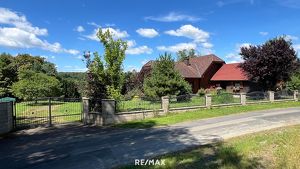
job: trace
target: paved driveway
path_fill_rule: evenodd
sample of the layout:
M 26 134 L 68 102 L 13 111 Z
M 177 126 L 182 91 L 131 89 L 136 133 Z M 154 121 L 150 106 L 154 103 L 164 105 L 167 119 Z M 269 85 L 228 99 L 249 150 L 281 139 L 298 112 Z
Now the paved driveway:
M 0 139 L 0 168 L 7 169 L 14 169 L 41 168 L 46 169 L 50 168 L 61 169 L 76 168 L 80 169 L 105 168 L 110 168 L 122 164 L 129 163 L 133 163 L 136 158 L 145 158 L 183 149 L 193 146 L 206 144 L 235 136 L 288 125 L 300 124 L 300 108 L 290 108 L 286 109 L 278 109 L 225 116 L 221 117 L 182 123 L 166 127 L 147 129 L 105 129 L 101 128 L 76 125 L 60 126 L 55 128 L 47 129 L 41 128 L 21 131 L 4 138 Z

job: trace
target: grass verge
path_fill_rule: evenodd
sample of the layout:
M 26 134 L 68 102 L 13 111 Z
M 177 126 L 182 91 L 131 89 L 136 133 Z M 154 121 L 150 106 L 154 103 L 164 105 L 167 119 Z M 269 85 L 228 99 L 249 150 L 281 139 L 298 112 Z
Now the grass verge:
M 251 105 L 241 106 L 227 107 L 208 109 L 204 109 L 193 111 L 186 112 L 182 113 L 175 113 L 164 116 L 146 119 L 143 120 L 133 121 L 128 122 L 115 125 L 115 127 L 126 128 L 147 128 L 157 126 L 164 126 L 181 122 L 208 118 L 221 116 L 240 113 L 252 111 L 264 110 L 276 108 L 277 108 L 300 107 L 300 102 L 278 102 L 274 103 L 256 104 Z
M 287 168 L 300 168 L 300 129 L 300 125 L 292 126 L 256 133 L 230 139 L 221 144 L 204 146 L 180 152 L 164 155 L 153 159 L 157 159 L 164 160 L 166 165 L 162 166 L 125 166 L 120 168 L 127 169 L 161 169 L 178 168 L 182 169 L 199 168 L 204 168 L 213 169 L 217 168 L 228 169 L 236 169 L 245 168 L 249 169 L 260 168 L 272 168 L 276 169 Z

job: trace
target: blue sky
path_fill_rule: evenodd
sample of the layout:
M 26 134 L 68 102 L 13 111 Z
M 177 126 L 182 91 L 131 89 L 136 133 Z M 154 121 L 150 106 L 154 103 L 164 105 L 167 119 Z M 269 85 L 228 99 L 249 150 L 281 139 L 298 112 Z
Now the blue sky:
M 103 48 L 93 33 L 99 28 L 111 30 L 116 38 L 121 38 L 128 41 L 129 47 L 124 64 L 124 70 L 140 69 L 142 65 L 148 61 L 156 58 L 165 51 L 173 53 L 175 59 L 176 51 L 185 48 L 195 48 L 201 54 L 213 53 L 228 62 L 238 62 L 242 60 L 238 54 L 240 46 L 255 45 L 277 36 L 285 35 L 292 40 L 295 49 L 300 51 L 300 0 L 288 0 L 284 1 L 278 0 L 193 0 L 186 1 L 178 0 L 108 0 L 104 1 L 98 0 L 28 0 L 24 1 L 16 0 L 0 0 L 0 50 L 15 55 L 19 53 L 28 53 L 34 55 L 39 55 L 56 64 L 59 71 L 85 71 L 85 64 L 81 61 L 83 51 L 97 51 L 102 54 Z

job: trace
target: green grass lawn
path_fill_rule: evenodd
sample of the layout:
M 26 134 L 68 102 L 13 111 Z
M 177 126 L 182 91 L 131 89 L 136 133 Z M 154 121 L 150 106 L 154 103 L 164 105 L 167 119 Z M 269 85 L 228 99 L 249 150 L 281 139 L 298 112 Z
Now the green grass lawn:
M 32 102 L 24 102 L 16 103 L 16 110 L 17 124 L 39 124 L 48 123 L 49 111 L 48 101 L 37 101 L 37 103 L 30 101 Z M 81 120 L 82 104 L 81 102 L 70 102 L 52 101 L 51 106 L 51 111 L 52 119 L 53 123 L 58 123 L 73 122 Z
M 175 153 L 168 154 L 163 156 L 157 157 L 154 159 L 161 159 L 165 160 L 165 166 L 126 166 L 120 168 L 127 169 L 169 169 L 173 168 L 180 169 L 203 168 L 214 169 L 218 168 L 227 169 L 254 169 L 259 168 L 282 169 L 284 168 L 289 169 L 295 169 L 300 168 L 300 125 L 293 126 L 282 128 L 247 135 L 230 139 L 222 143 L 195 148 Z
M 125 123 L 115 125 L 116 127 L 129 128 L 147 128 L 155 126 L 163 126 L 191 120 L 202 119 L 214 117 L 227 115 L 240 113 L 252 111 L 263 110 L 277 108 L 298 107 L 300 107 L 300 102 L 281 102 L 277 103 L 273 103 L 257 104 L 242 106 L 227 107 L 208 109 L 203 109 L 175 114 L 177 113 L 170 114 L 166 116 L 164 116 L 135 121 L 133 121 Z

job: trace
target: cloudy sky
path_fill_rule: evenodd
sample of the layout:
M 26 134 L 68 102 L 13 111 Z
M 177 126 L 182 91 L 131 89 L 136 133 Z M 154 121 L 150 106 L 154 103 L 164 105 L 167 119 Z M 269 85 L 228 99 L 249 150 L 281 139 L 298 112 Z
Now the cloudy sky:
M 0 0 L 0 50 L 15 55 L 19 53 L 27 53 L 42 56 L 57 65 L 59 71 L 86 71 L 82 58 L 83 51 L 96 51 L 103 54 L 103 49 L 95 34 L 98 28 L 111 31 L 115 38 L 121 38 L 127 41 L 129 46 L 124 64 L 124 70 L 140 69 L 142 65 L 148 61 L 156 58 L 165 51 L 173 53 L 175 59 L 176 51 L 187 48 L 195 48 L 201 55 L 213 53 L 228 62 L 240 62 L 239 47 L 251 44 L 260 44 L 273 37 L 284 35 L 293 42 L 295 49 L 300 50 L 300 0 L 294 0 L 215 0 L 183 0 L 107 0 L 103 1 L 99 0 L 28 0 L 24 1 L 16 0 Z

